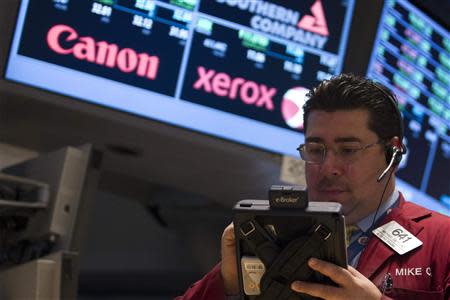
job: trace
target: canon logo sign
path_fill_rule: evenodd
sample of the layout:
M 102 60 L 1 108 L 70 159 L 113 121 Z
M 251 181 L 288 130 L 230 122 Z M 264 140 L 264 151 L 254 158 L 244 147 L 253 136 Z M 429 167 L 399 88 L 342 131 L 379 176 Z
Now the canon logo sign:
M 274 110 L 274 106 L 272 98 L 278 91 L 274 88 L 269 88 L 263 84 L 259 84 L 249 80 L 240 77 L 232 78 L 227 74 L 222 72 L 218 73 L 212 69 L 208 70 L 201 66 L 197 69 L 199 77 L 198 80 L 194 83 L 193 87 L 198 90 L 203 89 L 205 92 L 214 94 L 221 97 L 226 97 L 233 100 L 239 97 L 246 105 L 254 105 L 258 107 L 263 107 L 270 111 Z
M 66 55 L 72 55 L 79 60 L 83 60 L 110 68 L 116 68 L 125 73 L 135 72 L 139 76 L 154 80 L 157 75 L 159 64 L 159 57 L 155 56 L 151 56 L 146 53 L 136 53 L 136 51 L 130 48 L 126 48 L 120 49 L 116 44 L 110 44 L 105 41 L 96 42 L 94 38 L 87 36 L 79 37 L 78 33 L 72 28 L 66 25 L 56 25 L 49 30 L 47 37 L 47 43 L 51 50 L 59 54 Z M 61 40 L 65 41 L 64 45 L 71 45 L 67 47 L 63 47 L 60 42 Z

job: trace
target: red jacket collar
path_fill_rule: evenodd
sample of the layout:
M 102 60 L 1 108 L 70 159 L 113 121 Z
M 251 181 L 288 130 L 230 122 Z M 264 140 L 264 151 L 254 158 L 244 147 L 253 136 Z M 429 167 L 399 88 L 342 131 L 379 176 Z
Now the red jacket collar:
M 381 223 L 382 225 L 393 220 L 397 222 L 414 235 L 417 236 L 423 227 L 419 222 L 424 219 L 430 217 L 432 213 L 431 211 L 412 203 L 405 201 L 402 194 L 400 194 L 399 205 L 390 212 L 388 214 Z M 381 266 L 392 256 L 396 254 L 390 247 L 386 245 L 376 237 L 372 236 L 367 246 L 361 255 L 358 265 L 358 270 L 365 276 L 370 279 Z

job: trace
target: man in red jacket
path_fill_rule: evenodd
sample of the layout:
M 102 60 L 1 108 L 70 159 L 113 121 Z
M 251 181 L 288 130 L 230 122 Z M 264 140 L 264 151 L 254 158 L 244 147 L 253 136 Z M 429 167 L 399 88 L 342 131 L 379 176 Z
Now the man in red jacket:
M 340 75 L 322 83 L 311 91 L 304 107 L 305 133 L 305 143 L 299 146 L 300 155 L 306 163 L 306 177 L 309 201 L 332 201 L 341 203 L 347 224 L 355 225 L 358 230 L 352 235 L 348 248 L 349 266 L 345 268 L 317 259 L 309 259 L 309 267 L 329 277 L 337 286 L 295 281 L 291 285 L 291 290 L 326 299 L 450 299 L 450 218 L 406 201 L 395 186 L 395 171 L 406 149 L 402 143 L 403 129 L 401 117 L 395 97 L 384 86 L 369 80 L 351 75 Z M 239 290 L 233 226 L 226 227 L 222 239 L 222 262 L 201 280 L 193 285 L 180 299 L 238 299 Z M 375 229 L 377 236 L 371 233 Z

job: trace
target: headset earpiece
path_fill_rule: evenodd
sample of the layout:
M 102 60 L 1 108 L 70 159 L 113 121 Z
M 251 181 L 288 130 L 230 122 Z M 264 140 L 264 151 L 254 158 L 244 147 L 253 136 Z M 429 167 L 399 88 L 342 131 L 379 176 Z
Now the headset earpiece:
M 377 182 L 380 182 L 386 175 L 390 169 L 398 165 L 400 162 L 402 158 L 403 152 L 402 148 L 392 145 L 388 145 L 390 146 L 386 146 L 385 152 L 386 156 L 386 161 L 388 165 L 386 169 L 385 169 L 377 179 Z
M 402 149 L 396 146 L 392 145 L 387 145 L 386 148 L 385 152 L 386 154 L 386 163 L 389 164 L 390 164 L 391 160 L 395 154 L 394 162 L 393 160 L 393 165 L 399 165 L 402 158 L 403 153 Z

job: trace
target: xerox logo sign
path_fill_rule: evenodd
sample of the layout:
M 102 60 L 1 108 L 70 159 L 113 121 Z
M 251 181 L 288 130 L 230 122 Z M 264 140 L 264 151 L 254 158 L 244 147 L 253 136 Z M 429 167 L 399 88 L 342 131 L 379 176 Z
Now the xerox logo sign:
M 226 73 L 222 72 L 218 72 L 212 69 L 208 69 L 200 65 L 197 69 L 198 78 L 192 87 L 197 90 L 202 90 L 207 93 L 211 93 L 217 96 L 227 98 L 230 100 L 240 99 L 244 104 L 259 107 L 272 112 L 274 108 L 273 97 L 277 94 L 277 89 L 273 87 L 269 87 L 241 77 L 237 77 L 233 78 Z
M 87 36 L 79 36 L 78 32 L 70 26 L 60 24 L 52 27 L 48 32 L 46 38 L 48 46 L 53 52 L 62 55 L 71 55 L 76 59 L 82 61 L 86 61 L 109 68 L 116 68 L 124 73 L 130 73 L 135 72 L 138 76 L 153 80 L 157 77 L 160 60 L 158 56 L 152 56 L 146 53 L 138 53 L 134 50 L 130 48 L 119 49 L 118 45 L 102 41 L 96 41 L 93 37 Z

